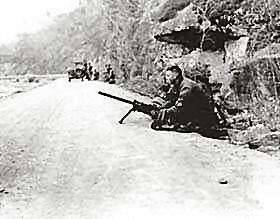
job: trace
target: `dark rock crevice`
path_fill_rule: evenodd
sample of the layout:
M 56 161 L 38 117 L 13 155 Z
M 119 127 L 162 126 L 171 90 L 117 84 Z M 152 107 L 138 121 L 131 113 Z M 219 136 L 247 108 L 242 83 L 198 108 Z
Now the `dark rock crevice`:
M 224 52 L 225 42 L 231 40 L 236 40 L 240 39 L 241 36 L 230 35 L 219 31 L 211 30 L 206 30 L 204 34 L 202 31 L 201 31 L 191 27 L 190 28 L 179 31 L 171 31 L 173 32 L 160 35 L 162 34 L 155 35 L 155 39 L 162 42 L 166 42 L 174 44 L 181 44 L 190 49 L 191 51 L 196 49 L 199 48 L 205 51 L 208 50 L 212 51 L 223 50 Z

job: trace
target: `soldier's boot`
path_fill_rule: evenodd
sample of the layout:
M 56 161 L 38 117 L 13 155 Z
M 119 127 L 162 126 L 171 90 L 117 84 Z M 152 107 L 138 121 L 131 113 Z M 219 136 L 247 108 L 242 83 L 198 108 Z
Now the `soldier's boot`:
M 152 121 L 151 128 L 155 130 L 169 131 L 173 131 L 175 126 L 174 124 L 163 123 L 163 122 L 158 121 L 154 121 L 153 123 Z
M 195 125 L 191 122 L 186 123 L 188 124 L 178 124 L 180 123 L 175 124 L 174 129 L 174 131 L 178 132 L 187 133 L 195 132 L 199 132 L 200 128 L 199 126 Z

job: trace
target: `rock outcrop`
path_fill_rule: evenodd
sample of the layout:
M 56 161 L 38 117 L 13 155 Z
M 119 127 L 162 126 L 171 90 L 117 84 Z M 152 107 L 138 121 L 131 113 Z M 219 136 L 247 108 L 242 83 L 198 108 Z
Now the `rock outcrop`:
M 204 13 L 202 9 L 188 1 L 176 0 L 168 7 L 161 7 L 158 13 L 159 18 L 158 19 L 159 23 L 154 33 L 154 37 L 159 41 L 176 45 L 180 49 L 183 47 L 188 49 L 188 52 L 179 57 L 166 57 L 168 63 L 177 63 L 185 69 L 191 62 L 199 62 L 210 65 L 210 69 L 212 72 L 212 79 L 217 80 L 222 77 L 228 77 L 230 76 L 225 74 L 228 72 L 231 65 L 243 59 L 246 54 L 248 39 L 245 32 L 236 27 L 232 27 L 227 29 L 218 27 L 217 25 L 213 25 L 213 21 L 210 19 L 215 19 L 215 13 Z

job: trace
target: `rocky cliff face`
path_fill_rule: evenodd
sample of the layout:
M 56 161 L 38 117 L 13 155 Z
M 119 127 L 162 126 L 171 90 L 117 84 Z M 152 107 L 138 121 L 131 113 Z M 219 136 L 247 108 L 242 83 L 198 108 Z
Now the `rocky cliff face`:
M 165 59 L 166 64 L 177 64 L 186 71 L 196 63 L 208 64 L 212 74 L 211 81 L 227 81 L 230 76 L 227 72 L 229 72 L 230 66 L 234 63 L 238 62 L 246 56 L 246 50 L 249 38 L 246 36 L 245 32 L 237 28 L 228 30 L 227 29 L 219 28 L 215 25 L 212 25 L 212 23 L 208 16 L 204 13 L 202 9 L 188 1 L 176 1 L 177 3 L 172 6 L 169 13 L 165 6 L 157 13 L 161 15 L 159 18 L 159 24 L 155 30 L 154 35 L 157 40 L 165 43 L 165 49 L 162 55 Z M 170 44 L 174 44 L 172 47 L 172 51 L 168 50 Z M 179 57 L 178 55 L 178 51 L 183 51 Z

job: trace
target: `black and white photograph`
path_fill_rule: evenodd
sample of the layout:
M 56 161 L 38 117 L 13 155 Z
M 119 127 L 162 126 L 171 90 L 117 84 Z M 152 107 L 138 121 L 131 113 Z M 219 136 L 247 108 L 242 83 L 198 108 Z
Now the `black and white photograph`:
M 0 0 L 0 219 L 269 219 L 280 219 L 280 0 L 48 0 Z

